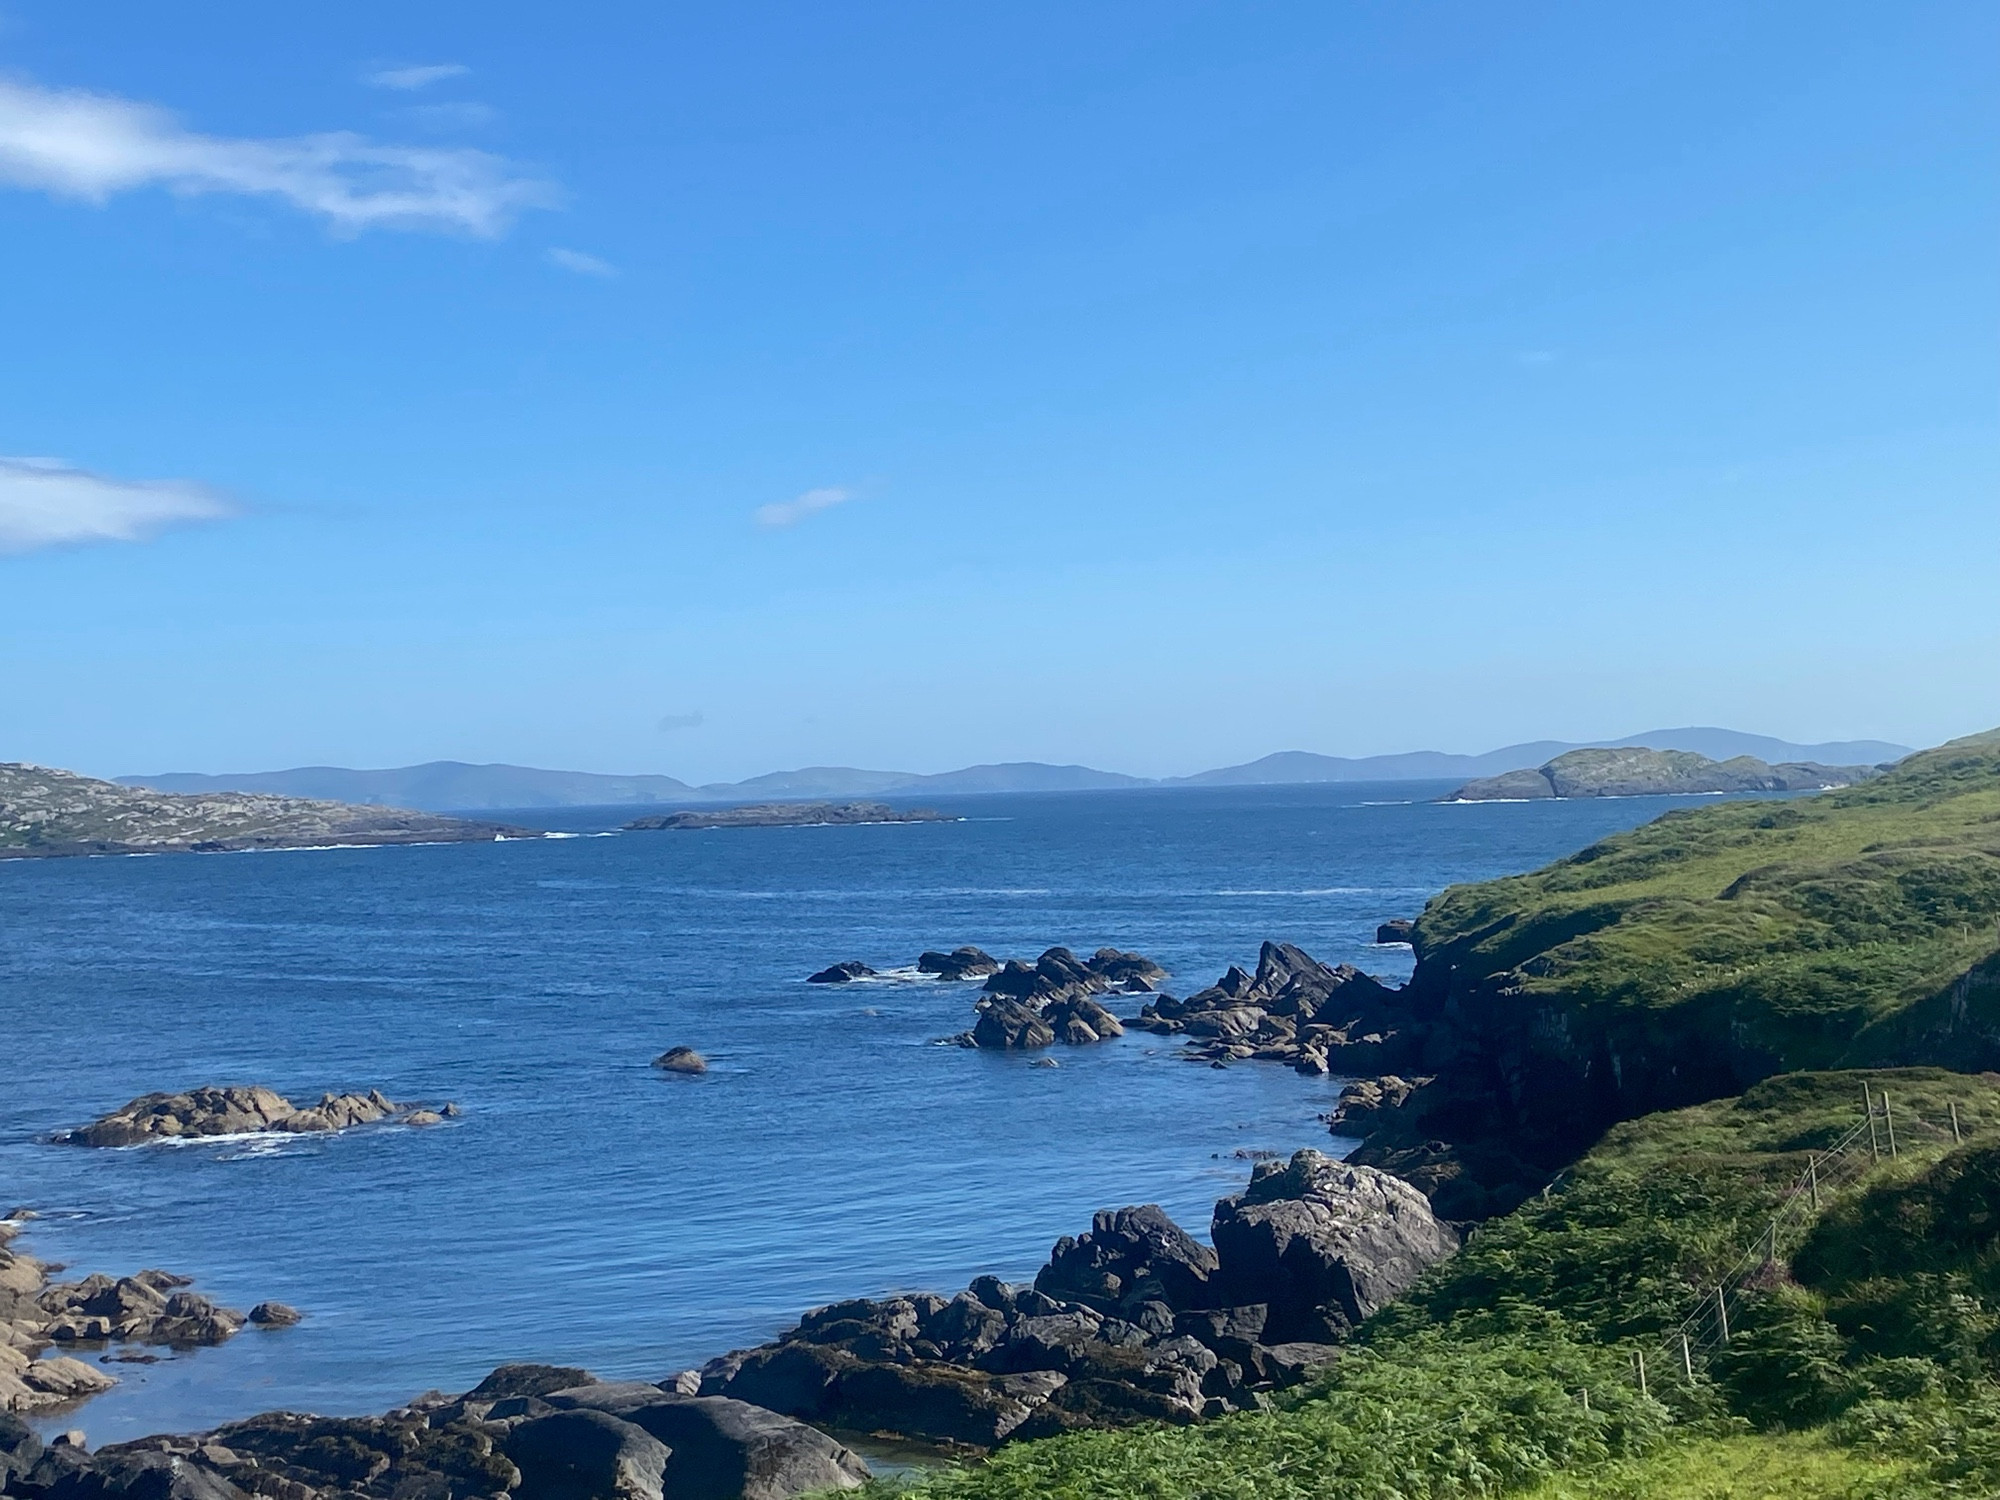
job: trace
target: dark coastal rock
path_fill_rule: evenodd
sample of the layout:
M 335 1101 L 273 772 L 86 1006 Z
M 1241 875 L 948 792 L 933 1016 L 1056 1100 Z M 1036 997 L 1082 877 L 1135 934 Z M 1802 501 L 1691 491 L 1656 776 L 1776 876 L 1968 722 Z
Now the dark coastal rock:
M 156 1093 L 144 1095 L 88 1125 L 56 1137 L 60 1142 L 97 1147 L 123 1147 L 167 1139 L 203 1138 L 262 1132 L 301 1133 L 331 1132 L 379 1121 L 409 1117 L 414 1107 L 396 1104 L 378 1091 L 323 1095 L 316 1104 L 302 1108 L 266 1087 L 207 1086 L 176 1094 Z
M 959 981 L 991 975 L 999 970 L 1000 964 L 982 950 L 974 946 L 966 945 L 945 953 L 929 949 L 920 955 L 916 965 L 920 973 L 933 974 L 946 981 Z
M 972 1046 L 999 1049 L 1041 1048 L 1057 1040 L 1081 1046 L 1123 1034 L 1125 1024 L 1097 997 L 1110 994 L 1150 992 L 1155 981 L 1166 977 L 1165 969 L 1142 955 L 1103 947 L 1087 961 L 1060 945 L 1047 950 L 1032 964 L 1014 958 L 990 970 L 977 1008 L 981 1019 L 960 1040 Z M 927 954 L 924 960 L 941 960 L 946 956 Z M 977 954 L 987 964 L 993 963 L 985 954 Z
M 675 1046 L 654 1059 L 654 1066 L 666 1072 L 685 1075 L 700 1075 L 707 1071 L 707 1060 L 698 1052 L 686 1046 Z
M 1133 1309 L 1150 1300 L 1171 1307 L 1199 1307 L 1208 1294 L 1208 1282 L 1218 1265 L 1215 1253 L 1182 1230 L 1157 1204 L 1099 1212 L 1085 1235 L 1059 1238 L 1046 1265 L 1036 1278 L 1035 1289 L 1048 1296 L 1082 1304 L 1106 1313 Z
M 1244 1302 L 1254 1298 L 1270 1305 L 1266 1334 L 1272 1342 L 1326 1340 L 1359 1323 L 1408 1288 L 1425 1269 L 1458 1249 L 1458 1234 L 1435 1217 L 1426 1196 L 1406 1182 L 1371 1167 L 1346 1165 L 1309 1150 L 1296 1153 L 1288 1164 L 1261 1163 L 1244 1193 L 1217 1203 L 1212 1230 L 1223 1285 Z
M 158 1452 L 106 1452 L 89 1462 L 76 1464 L 40 1491 L 46 1500 L 245 1500 L 244 1492 L 226 1479 L 208 1469 L 172 1455 Z
M 303 1320 L 303 1313 L 298 1309 L 286 1303 L 275 1301 L 263 1301 L 252 1307 L 248 1315 L 248 1321 L 261 1328 L 273 1329 L 294 1326 Z
M 834 964 L 809 976 L 806 982 L 817 984 L 831 984 L 846 983 L 875 976 L 877 971 L 857 959 Z
M 1022 1002 L 1005 998 L 987 998 L 980 1003 L 978 1018 L 970 1035 L 976 1047 L 1000 1050 L 1021 1050 L 1045 1047 L 1055 1042 L 1056 1034 L 1037 1009 Z
M 929 1295 L 843 1302 L 814 1310 L 775 1342 L 710 1362 L 699 1388 L 832 1426 L 983 1447 L 1090 1427 L 1191 1420 L 1261 1405 L 1269 1392 L 1302 1382 L 1338 1355 L 1336 1340 L 1458 1243 L 1416 1190 L 1387 1175 L 1301 1151 L 1290 1163 L 1261 1165 L 1244 1193 L 1217 1203 L 1212 1251 L 1188 1235 L 1155 1204 L 1099 1213 L 1086 1234 L 1060 1239 L 1032 1287 L 981 1277 L 951 1300 Z
M 521 1473 L 517 1493 L 521 1500 L 663 1500 L 665 1471 L 671 1454 L 668 1447 L 643 1429 L 599 1410 L 579 1409 L 555 1412 L 525 1421 L 506 1435 L 503 1452 Z
M 1380 924 L 1377 929 L 1375 940 L 1378 945 L 1413 945 L 1415 924 L 1411 919 L 1393 919 Z
M 596 1379 L 589 1371 L 575 1367 L 565 1367 L 534 1363 L 509 1363 L 497 1367 L 467 1394 L 467 1399 L 492 1401 L 510 1397 L 538 1397 L 596 1383 Z
M 1284 1062 L 1307 1074 L 1374 1072 L 1398 1065 L 1409 1050 L 1402 1036 L 1407 1016 L 1402 993 L 1349 964 L 1326 966 L 1292 944 L 1265 942 L 1254 973 L 1232 966 L 1215 984 L 1180 1001 L 1164 995 L 1144 1007 L 1136 1023 L 1160 1033 L 1184 1032 L 1190 1039 L 1189 1060 L 1223 1063 L 1249 1059 Z
M 99 1272 L 78 1282 L 52 1284 L 40 1293 L 35 1304 L 44 1319 L 39 1335 L 59 1343 L 98 1342 L 117 1340 L 182 1347 L 221 1344 L 241 1330 L 245 1314 L 217 1305 L 200 1294 L 182 1290 L 188 1279 L 159 1271 L 143 1271 L 134 1276 L 115 1279 Z
M 635 1383 L 602 1383 L 550 1394 L 549 1403 L 560 1408 L 586 1408 L 609 1413 L 646 1431 L 668 1447 L 672 1455 L 663 1474 L 668 1500 L 784 1500 L 801 1494 L 858 1487 L 871 1476 L 866 1463 L 847 1448 L 806 1424 L 768 1409 L 724 1397 L 687 1394 Z

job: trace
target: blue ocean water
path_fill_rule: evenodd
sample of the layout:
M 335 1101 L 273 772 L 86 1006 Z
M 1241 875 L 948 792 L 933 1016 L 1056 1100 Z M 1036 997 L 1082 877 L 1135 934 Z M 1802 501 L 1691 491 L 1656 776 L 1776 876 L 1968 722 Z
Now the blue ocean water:
M 225 855 L 0 862 L 0 1198 L 42 1212 L 22 1245 L 79 1272 L 172 1268 L 227 1305 L 282 1299 L 308 1311 L 303 1325 L 117 1372 L 123 1384 L 66 1418 L 96 1441 L 197 1428 L 276 1406 L 350 1414 L 383 1409 L 431 1387 L 460 1390 L 508 1358 L 580 1363 L 605 1376 L 655 1378 L 771 1334 L 812 1304 L 898 1289 L 956 1290 L 982 1271 L 1023 1279 L 1097 1208 L 1152 1200 L 1204 1235 L 1212 1202 L 1248 1177 L 1247 1153 L 1323 1145 L 1338 1084 L 1270 1065 L 1190 1066 L 1175 1042 L 1138 1033 L 1093 1048 L 1054 1048 L 1060 1068 L 935 1044 L 971 1023 L 975 986 L 921 982 L 809 987 L 803 976 L 839 958 L 907 966 L 923 948 L 975 943 L 1000 956 L 1114 945 L 1155 956 L 1186 994 L 1275 938 L 1400 979 L 1409 951 L 1372 945 L 1373 929 L 1451 883 L 1530 868 L 1675 805 L 1670 799 L 1456 806 L 1420 800 L 1443 789 L 1403 784 L 976 797 L 936 803 L 958 823 L 606 835 L 630 809 L 518 815 L 585 836 L 541 842 Z M 263 1082 L 302 1100 L 328 1089 L 379 1087 L 395 1098 L 459 1102 L 464 1118 L 437 1128 L 90 1152 L 46 1139 L 142 1092 L 206 1082 Z M 679 1043 L 709 1056 L 707 1077 L 662 1076 L 649 1059 Z

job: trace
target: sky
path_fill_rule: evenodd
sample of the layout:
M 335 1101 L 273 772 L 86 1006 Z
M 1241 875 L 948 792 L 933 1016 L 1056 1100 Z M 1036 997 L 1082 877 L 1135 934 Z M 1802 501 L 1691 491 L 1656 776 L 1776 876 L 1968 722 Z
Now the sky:
M 1717 724 L 1805 741 L 1867 737 L 1920 745 L 2000 724 L 2000 16 L 1991 3 L 1319 4 L 457 3 L 0 4 L 0 755 L 104 775 L 465 759 L 715 780 L 816 763 L 928 771 L 1026 758 L 1173 775 L 1293 748 L 1352 755 Z

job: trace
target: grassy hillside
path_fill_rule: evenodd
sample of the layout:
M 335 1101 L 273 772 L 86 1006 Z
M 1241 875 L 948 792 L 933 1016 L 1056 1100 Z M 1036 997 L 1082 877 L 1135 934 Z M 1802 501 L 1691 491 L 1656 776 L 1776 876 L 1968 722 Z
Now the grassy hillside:
M 2000 1078 L 1925 1070 L 1785 1076 L 1735 1098 L 1628 1123 L 1614 1131 L 1544 1196 L 1483 1227 L 1457 1257 L 1435 1268 L 1406 1299 L 1374 1318 L 1323 1385 L 1284 1408 L 1183 1428 L 1078 1435 L 1006 1449 L 982 1466 L 938 1474 L 914 1487 L 927 1500 L 1166 1500 L 1170 1497 L 1405 1500 L 1523 1493 L 1537 1499 L 1982 1496 L 2000 1493 L 2000 1203 L 1993 1194 L 2000 1154 Z M 1900 1154 L 1825 1195 L 1802 1240 L 1734 1300 L 1734 1340 L 1705 1354 L 1691 1383 L 1655 1353 L 1647 1394 L 1640 1394 L 1634 1365 L 1757 1239 L 1808 1159 L 1860 1122 L 1862 1084 L 1891 1091 L 1901 1125 Z M 1954 1150 L 1947 1125 L 1954 1104 L 1968 1143 Z
M 2000 945 L 2000 730 L 1921 753 L 1870 784 L 1799 801 L 1737 803 L 1674 813 L 1532 874 L 1454 889 L 1433 901 L 1417 923 L 1417 951 L 1431 969 L 1450 969 L 1455 989 L 1513 993 L 1527 1003 L 1556 998 L 1568 1012 L 1680 1013 L 1706 1029 L 1724 1032 L 1732 1051 L 1765 1053 L 1772 1071 L 1903 1059 L 1924 1031 L 1949 1022 L 1944 996 Z M 1970 1047 L 1991 1046 L 1996 985 L 1975 988 L 1983 1014 L 1958 1028 Z

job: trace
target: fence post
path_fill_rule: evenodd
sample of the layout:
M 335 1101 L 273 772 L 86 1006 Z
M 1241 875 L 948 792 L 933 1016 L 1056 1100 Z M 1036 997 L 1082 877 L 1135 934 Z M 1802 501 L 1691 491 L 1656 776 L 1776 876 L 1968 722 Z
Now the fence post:
M 1590 1402 L 1588 1388 L 1586 1387 L 1581 1390 L 1583 1411 L 1587 1414 L 1590 1412 Z
M 1638 1381 L 1642 1397 L 1649 1396 L 1645 1356 L 1643 1350 L 1634 1350 L 1637 1370 Z
M 1817 1214 L 1820 1208 L 1819 1188 L 1817 1178 L 1817 1155 L 1809 1153 L 1808 1176 L 1811 1195 L 1811 1202 L 1813 1210 Z
M 1692 1364 L 1690 1339 L 1684 1331 L 1681 1335 L 1681 1351 L 1683 1355 L 1684 1372 L 1687 1380 L 1691 1385 L 1694 1375 Z
M 1962 1135 L 1958 1118 L 1955 1101 L 1950 1101 L 1948 1105 L 1950 1114 L 1950 1120 L 1954 1144 L 1958 1145 L 1962 1144 Z
M 1897 1146 L 1889 1097 L 1886 1090 L 1881 1094 L 1884 1119 L 1891 1158 L 1898 1156 Z
M 1767 1232 L 1767 1250 L 1764 1264 L 1769 1267 L 1775 1263 L 1776 1257 L 1775 1249 L 1778 1226 L 1778 1220 L 1774 1218 Z
M 1864 1096 L 1864 1106 L 1867 1117 L 1872 1155 L 1875 1161 L 1880 1162 L 1880 1151 L 1876 1127 L 1873 1097 L 1868 1085 L 1864 1082 L 1863 1088 Z
M 1726 1346 L 1730 1341 L 1730 1334 L 1727 1311 L 1725 1287 L 1718 1285 L 1716 1293 L 1721 1342 Z

